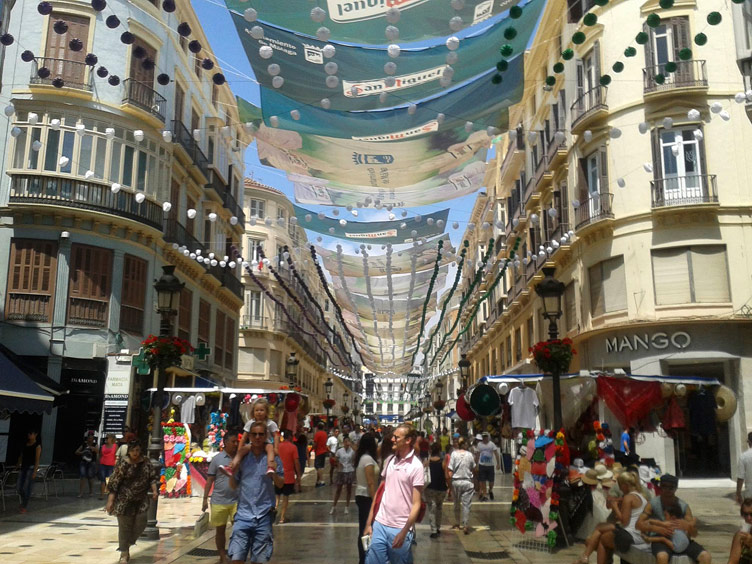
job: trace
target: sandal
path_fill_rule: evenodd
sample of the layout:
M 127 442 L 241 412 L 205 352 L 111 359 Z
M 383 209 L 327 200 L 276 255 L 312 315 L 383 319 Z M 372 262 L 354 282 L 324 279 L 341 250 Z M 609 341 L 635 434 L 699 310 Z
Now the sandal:
M 465 527 L 464 529 L 464 533 L 465 535 L 469 535 L 470 533 L 470 529 L 469 527 Z

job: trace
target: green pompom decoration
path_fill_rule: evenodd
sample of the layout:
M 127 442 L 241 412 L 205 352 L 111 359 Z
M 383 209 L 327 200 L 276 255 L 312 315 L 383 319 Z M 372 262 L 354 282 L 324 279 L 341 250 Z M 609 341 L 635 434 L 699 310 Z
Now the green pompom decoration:
M 665 76 L 663 74 L 659 73 L 660 74 L 656 74 L 654 78 L 655 82 L 660 85 L 664 84 L 665 80 Z
M 674 0 L 659 0 L 659 4 L 662 9 L 668 9 L 672 8 L 674 4 Z
M 733 3 L 738 4 L 743 4 L 745 0 L 732 0 Z
M 587 26 L 592 26 L 596 24 L 598 20 L 597 15 L 591 12 L 590 12 L 585 15 L 583 19 L 583 23 Z
M 603 6 L 607 5 L 609 0 L 595 0 L 595 4 L 599 6 Z
M 500 54 L 504 57 L 508 57 L 512 55 L 514 51 L 514 49 L 512 45 L 508 44 L 505 44 L 501 46 L 500 50 Z
M 633 57 L 637 55 L 637 51 L 636 48 L 629 46 L 631 47 L 626 48 L 623 54 L 627 57 Z
M 556 83 L 556 77 L 551 75 L 550 75 L 546 77 L 545 81 L 546 85 L 550 86 L 554 86 Z
M 463 240 L 465 241 L 463 243 L 464 247 L 468 248 L 470 243 L 469 244 L 469 240 Z
M 502 81 L 503 80 L 501 75 L 499 74 L 495 74 L 492 78 L 491 80 L 493 84 L 500 84 Z
M 512 6 L 514 7 L 510 8 L 509 15 L 512 19 L 516 19 L 520 18 L 523 12 L 523 11 L 522 7 L 518 6 Z
M 647 43 L 649 39 L 649 37 L 647 33 L 643 32 L 640 32 L 636 35 L 635 40 L 638 44 L 643 45 Z
M 504 35 L 505 39 L 510 40 L 514 39 L 517 35 L 517 30 L 513 27 L 509 27 L 504 30 Z
M 606 74 L 602 76 L 601 76 L 599 81 L 602 86 L 608 86 L 611 82 L 612 79 L 610 75 Z
M 572 42 L 577 45 L 583 44 L 586 39 L 586 36 L 584 32 L 578 31 L 573 34 L 572 38 Z
M 649 27 L 654 28 L 658 27 L 661 23 L 661 19 L 659 15 L 655 13 L 648 15 L 646 22 Z
M 680 60 L 685 60 L 683 61 L 690 60 L 692 57 L 692 50 L 689 48 L 684 48 L 679 51 L 679 56 Z
M 715 11 L 708 14 L 707 19 L 708 24 L 715 26 L 722 22 L 722 16 L 719 12 Z
M 620 73 L 624 70 L 624 65 L 622 62 L 618 61 L 612 65 L 613 72 Z
M 571 60 L 574 56 L 574 52 L 573 50 L 568 48 L 563 51 L 562 51 L 561 55 L 564 60 Z
M 526 521 L 525 525 L 525 529 L 528 531 L 533 530 L 534 526 L 534 523 L 531 521 Z
M 560 62 L 558 62 L 553 65 L 553 71 L 558 74 L 564 72 L 564 64 Z
M 676 71 L 677 67 L 677 66 L 676 62 L 670 61 L 671 62 L 667 62 L 664 66 L 664 70 L 669 73 L 672 73 Z
M 703 33 L 699 33 L 695 36 L 694 41 L 696 45 L 701 46 L 705 45 L 707 42 L 707 36 Z
M 505 60 L 500 60 L 496 65 L 496 69 L 500 72 L 505 72 L 508 68 L 508 62 Z

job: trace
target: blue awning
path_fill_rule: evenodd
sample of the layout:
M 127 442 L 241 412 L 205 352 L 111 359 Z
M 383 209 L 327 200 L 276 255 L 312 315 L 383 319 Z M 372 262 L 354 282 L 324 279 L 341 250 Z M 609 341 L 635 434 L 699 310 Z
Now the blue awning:
M 5 354 L 0 350 L 0 410 L 7 410 L 13 412 L 23 412 L 36 413 L 49 412 L 53 406 L 54 396 L 43 389 L 37 384 L 16 364 Z
M 674 384 L 678 383 L 711 386 L 716 386 L 721 385 L 720 381 L 713 377 L 691 376 L 655 375 L 615 374 L 594 371 L 590 372 L 583 371 L 579 373 L 563 374 L 560 379 L 569 379 L 583 377 L 597 378 L 599 376 L 606 376 L 630 379 L 649 382 L 665 382 Z M 552 376 L 545 374 L 539 373 L 537 374 L 527 374 L 511 375 L 489 376 L 482 377 L 478 382 L 489 384 L 496 384 L 505 383 L 512 384 L 526 382 L 535 382 L 550 378 Z

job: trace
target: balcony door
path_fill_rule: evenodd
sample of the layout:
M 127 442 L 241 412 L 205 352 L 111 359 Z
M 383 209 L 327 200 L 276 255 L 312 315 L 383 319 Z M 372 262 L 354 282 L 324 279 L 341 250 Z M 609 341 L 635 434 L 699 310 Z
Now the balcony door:
M 661 131 L 660 136 L 661 169 L 663 180 L 663 199 L 666 201 L 682 199 L 701 200 L 703 196 L 702 181 L 702 171 L 699 141 L 695 138 L 692 130 L 681 130 Z
M 89 29 L 89 22 L 88 18 L 53 12 L 49 18 L 45 56 L 46 60 L 39 65 L 50 69 L 52 78 L 62 77 L 66 85 L 79 88 L 85 86 L 85 77 L 86 67 L 84 60 L 87 52 L 85 47 L 88 43 Z M 53 30 L 54 23 L 59 20 L 64 20 L 69 28 L 65 34 L 58 34 Z M 77 51 L 71 50 L 69 44 L 72 39 L 79 39 L 84 45 L 84 49 Z
M 146 54 L 145 56 L 139 59 L 132 54 L 129 74 L 129 78 L 151 89 L 153 88 L 155 72 L 153 65 L 149 65 L 145 69 L 143 63 L 147 61 L 152 63 L 156 63 L 157 50 L 138 38 L 133 44 L 132 53 L 136 51 L 136 47 L 141 47 Z
M 694 70 L 691 61 L 681 61 L 679 53 L 682 49 L 691 47 L 688 18 L 684 17 L 675 17 L 669 19 L 667 23 L 653 28 L 646 27 L 646 31 L 650 34 L 650 40 L 645 46 L 646 65 L 648 77 L 654 77 L 661 73 L 665 78 L 664 84 L 685 84 L 693 80 Z M 674 63 L 678 66 L 674 72 L 667 72 L 666 67 L 667 63 Z

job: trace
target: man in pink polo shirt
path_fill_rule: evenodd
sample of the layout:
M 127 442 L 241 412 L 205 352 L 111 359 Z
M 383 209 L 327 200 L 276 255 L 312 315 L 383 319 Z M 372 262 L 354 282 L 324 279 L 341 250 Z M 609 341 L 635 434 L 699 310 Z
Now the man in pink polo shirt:
M 403 424 L 395 429 L 392 436 L 395 455 L 385 460 L 381 478 L 385 480 L 385 487 L 378 513 L 374 516 L 372 504 L 363 535 L 371 535 L 371 544 L 366 556 L 366 564 L 413 564 L 412 548 L 415 534 L 414 525 L 419 515 L 421 504 L 421 494 L 424 483 L 424 471 L 422 462 L 414 449 L 417 433 L 413 427 Z

